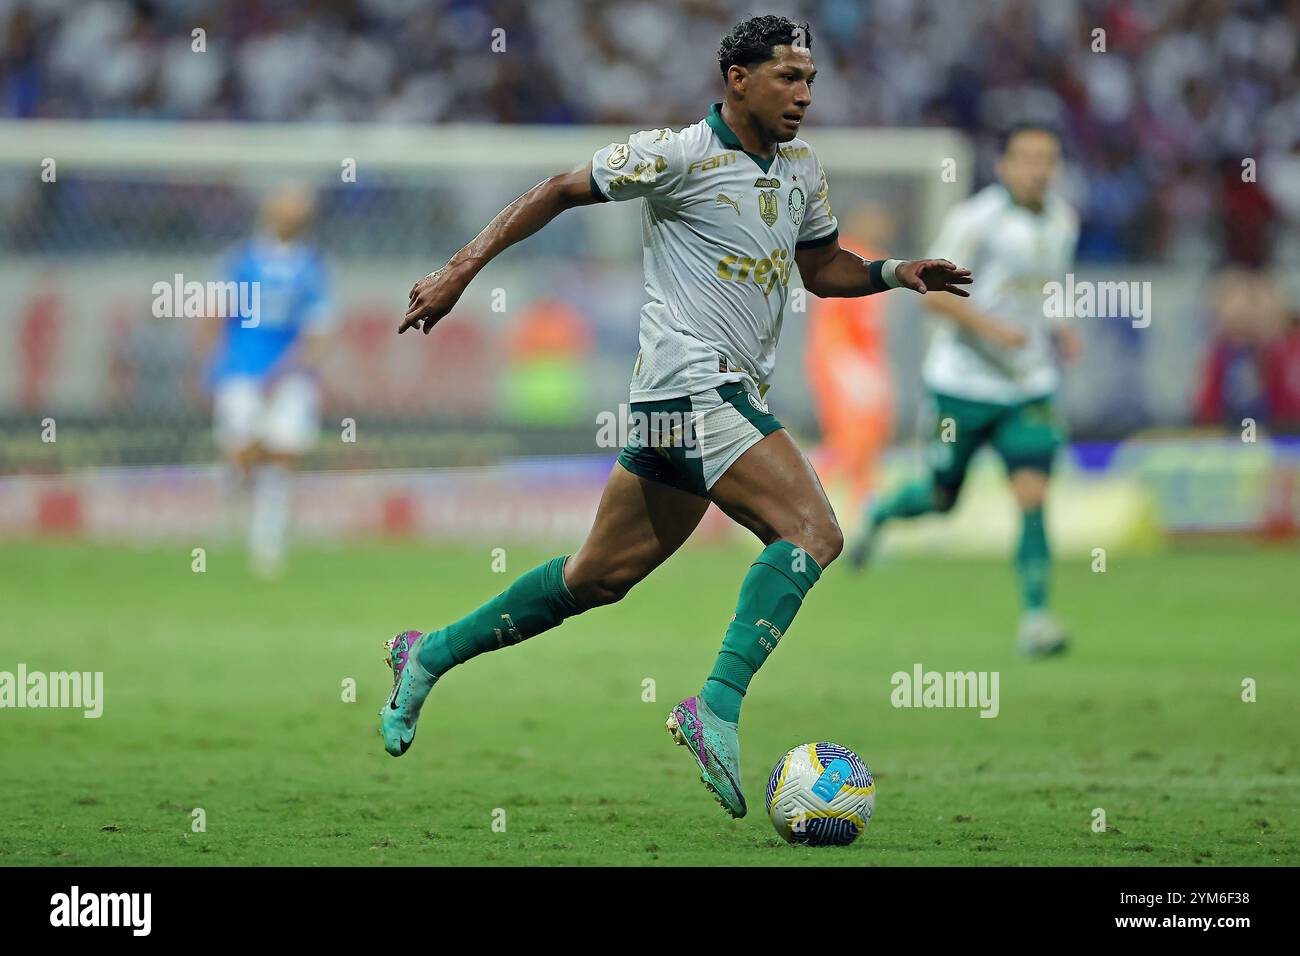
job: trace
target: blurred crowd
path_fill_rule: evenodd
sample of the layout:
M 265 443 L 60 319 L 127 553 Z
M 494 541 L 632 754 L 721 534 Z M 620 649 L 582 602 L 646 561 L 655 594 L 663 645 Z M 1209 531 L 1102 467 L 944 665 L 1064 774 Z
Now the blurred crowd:
M 1081 260 L 1267 265 L 1300 218 L 1300 0 L 785 0 L 767 7 L 809 21 L 820 70 L 812 120 L 826 125 L 953 125 L 975 138 L 986 179 L 1000 127 L 1027 117 L 1053 122 L 1064 131 L 1071 162 L 1064 186 L 1084 212 Z M 716 43 L 734 21 L 755 11 L 746 0 L 378 0 L 0 0 L 0 114 L 12 117 L 97 117 L 201 120 L 558 123 L 609 122 L 636 128 L 694 123 L 719 92 Z M 194 52 L 196 30 L 202 30 L 203 54 Z
M 1257 426 L 1292 432 L 1300 431 L 1300 329 L 1283 289 L 1270 275 L 1239 268 L 1229 268 L 1216 278 L 1209 299 L 1214 331 L 1203 365 L 1194 418 L 1197 424 L 1243 430 L 1249 420 Z

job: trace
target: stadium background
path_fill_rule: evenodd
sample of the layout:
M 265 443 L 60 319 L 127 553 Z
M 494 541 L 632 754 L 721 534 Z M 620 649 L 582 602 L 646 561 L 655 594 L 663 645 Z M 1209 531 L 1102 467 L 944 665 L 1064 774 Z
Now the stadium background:
M 391 335 L 411 281 L 442 262 L 517 193 L 634 129 L 693 123 L 716 97 L 715 43 L 744 5 L 708 3 L 420 3 L 385 0 L 288 4 L 178 2 L 0 3 L 0 250 L 0 435 L 0 531 L 143 537 L 221 532 L 219 477 L 193 346 L 198 319 L 152 319 L 152 285 L 178 274 L 205 280 L 223 251 L 248 233 L 266 187 L 294 178 L 320 190 L 316 238 L 329 255 L 343 320 L 324 375 L 325 430 L 299 489 L 300 529 L 310 534 L 415 533 L 434 539 L 516 529 L 534 535 L 581 533 L 614 450 L 598 447 L 596 421 L 625 402 L 640 300 L 639 231 L 632 206 L 571 213 L 494 264 L 431 343 Z M 922 255 L 941 210 L 989 181 L 1000 128 L 1032 117 L 1064 131 L 1067 162 L 1059 187 L 1083 215 L 1077 278 L 1151 282 L 1153 323 L 1138 329 L 1122 315 L 1080 321 L 1086 357 L 1068 376 L 1064 403 L 1075 444 L 1052 520 L 1066 547 L 1087 544 L 1073 531 L 1109 526 L 1111 544 L 1151 544 L 1162 531 L 1295 531 L 1295 445 L 1280 437 L 1300 426 L 1300 279 L 1283 265 L 1300 250 L 1300 16 L 1293 2 L 792 3 L 812 23 L 820 73 L 808 136 L 827 160 L 834 204 L 847 234 L 864 222 L 898 255 Z M 897 435 L 888 471 L 915 469 L 925 322 L 915 301 L 896 295 L 887 304 L 888 349 L 896 385 Z M 772 402 L 778 415 L 810 446 L 818 434 L 802 361 L 809 316 L 786 321 Z M 902 530 L 895 543 L 1001 550 L 995 474 L 948 525 Z M 1258 422 L 1259 442 L 1241 441 L 1244 418 Z M 955 182 L 941 181 L 940 163 L 956 158 Z M 356 422 L 356 442 L 342 442 L 344 418 Z M 55 160 L 56 181 L 42 181 L 45 159 Z

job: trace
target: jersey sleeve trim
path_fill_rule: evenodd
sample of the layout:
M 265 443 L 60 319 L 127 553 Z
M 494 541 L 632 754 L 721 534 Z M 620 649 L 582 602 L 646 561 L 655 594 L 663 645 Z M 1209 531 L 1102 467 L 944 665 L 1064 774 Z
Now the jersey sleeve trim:
M 823 236 L 800 241 L 796 243 L 796 251 L 814 248 L 818 248 L 829 244 L 838 238 L 839 233 L 838 226 Z
M 602 193 L 597 182 L 593 171 L 589 176 L 589 189 L 592 196 L 599 202 L 610 202 L 609 198 Z

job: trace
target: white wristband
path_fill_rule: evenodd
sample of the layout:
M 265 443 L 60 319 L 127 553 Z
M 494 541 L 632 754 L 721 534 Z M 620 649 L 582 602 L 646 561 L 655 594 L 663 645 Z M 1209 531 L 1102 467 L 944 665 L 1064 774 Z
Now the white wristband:
M 897 278 L 896 273 L 897 267 L 905 260 L 887 259 L 884 264 L 881 272 L 882 278 L 888 288 L 897 288 L 901 284 Z

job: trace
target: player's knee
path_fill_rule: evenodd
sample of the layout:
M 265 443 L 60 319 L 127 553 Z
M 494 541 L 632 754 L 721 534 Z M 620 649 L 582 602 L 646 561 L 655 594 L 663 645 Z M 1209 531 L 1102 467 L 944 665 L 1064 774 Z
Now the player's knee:
M 1040 484 L 1017 487 L 1015 496 L 1022 511 L 1034 511 L 1042 508 L 1045 500 L 1045 486 Z
M 1018 495 L 1018 504 L 1022 512 L 1031 512 L 1040 510 L 1044 507 L 1045 495 L 1040 492 Z
M 1019 506 L 1022 511 L 1034 511 L 1042 508 L 1045 501 L 1048 477 L 1046 473 L 1035 469 L 1018 469 L 1012 473 L 1011 482 L 1013 493 Z
M 843 552 L 844 536 L 832 513 L 808 518 L 802 522 L 797 532 L 785 536 L 809 555 L 823 571 Z
M 822 557 L 817 561 L 823 570 L 841 554 L 844 546 L 844 535 L 837 522 L 832 516 L 827 525 L 823 527 L 819 533 L 819 539 L 821 543 Z

